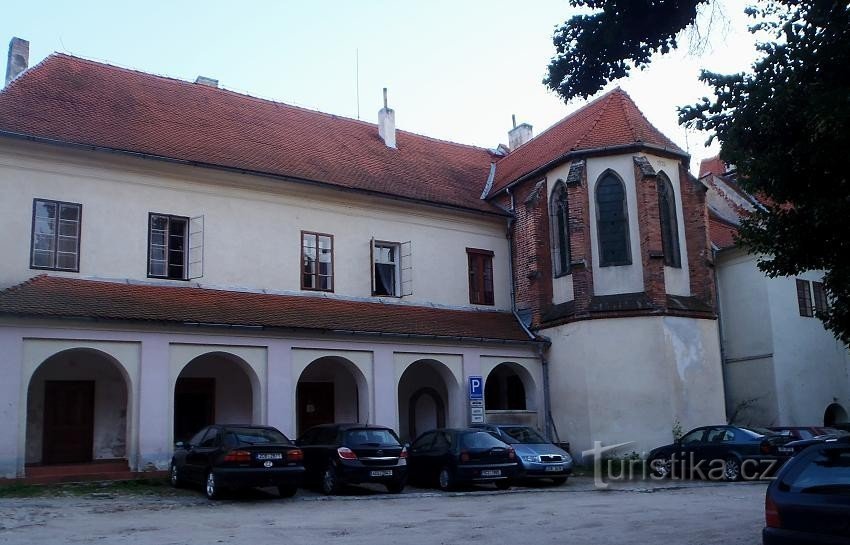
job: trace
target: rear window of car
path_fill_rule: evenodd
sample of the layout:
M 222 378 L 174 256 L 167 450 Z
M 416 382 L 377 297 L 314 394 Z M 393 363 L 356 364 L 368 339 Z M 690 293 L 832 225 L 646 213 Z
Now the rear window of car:
M 290 440 L 278 430 L 265 428 L 237 428 L 235 429 L 227 429 L 225 432 L 224 441 L 227 446 L 250 445 L 257 445 L 270 443 L 283 444 L 291 444 Z
M 770 431 L 764 428 L 737 428 L 743 432 L 750 437 L 758 439 L 763 437 L 767 435 L 777 435 L 777 432 Z
M 501 430 L 507 437 L 507 442 L 512 444 L 516 443 L 525 444 L 543 444 L 547 442 L 541 435 L 532 428 L 525 426 L 515 426 L 513 427 L 502 427 Z
M 399 441 L 393 432 L 387 429 L 352 429 L 345 432 L 345 443 L 349 445 L 400 445 Z
M 474 449 L 500 447 L 504 447 L 504 443 L 494 437 L 489 433 L 481 431 L 483 432 L 471 432 L 462 434 L 460 442 L 461 447 Z
M 850 448 L 827 448 L 821 450 L 816 454 L 800 460 L 806 465 L 800 470 L 787 476 L 784 480 L 784 484 L 790 486 L 793 491 L 804 493 L 811 492 L 838 492 L 844 494 L 850 494 Z

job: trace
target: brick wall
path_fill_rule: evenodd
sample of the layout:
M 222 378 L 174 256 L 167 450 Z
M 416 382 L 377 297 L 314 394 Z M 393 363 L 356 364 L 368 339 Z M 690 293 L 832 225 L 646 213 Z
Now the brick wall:
M 640 262 L 643 268 L 644 291 L 655 306 L 659 309 L 666 309 L 666 291 L 664 273 L 664 260 L 660 221 L 660 213 L 658 201 L 657 176 L 649 163 L 636 156 L 634 167 L 636 186 L 640 246 L 641 250 Z
M 683 218 L 689 266 L 691 294 L 698 299 L 713 309 L 715 304 L 714 287 L 714 269 L 713 258 L 710 248 L 708 225 L 708 216 L 706 206 L 706 188 L 688 172 L 686 167 L 680 163 L 679 172 L 683 211 Z

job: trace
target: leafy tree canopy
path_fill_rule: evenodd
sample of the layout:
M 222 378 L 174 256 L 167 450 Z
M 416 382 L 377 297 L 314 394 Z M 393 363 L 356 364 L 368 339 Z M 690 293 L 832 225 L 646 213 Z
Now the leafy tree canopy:
M 713 132 L 721 143 L 721 159 L 737 167 L 739 183 L 763 202 L 765 206 L 742 221 L 739 241 L 759 256 L 759 268 L 770 276 L 793 276 L 808 270 L 825 270 L 824 286 L 830 301 L 828 311 L 820 316 L 828 328 L 846 344 L 850 341 L 850 174 L 850 2 L 829 0 L 765 0 L 746 10 L 753 21 L 751 32 L 764 31 L 771 39 L 759 45 L 760 56 L 750 72 L 726 75 L 703 71 L 700 78 L 713 89 L 714 96 L 680 109 L 680 123 Z M 590 96 L 611 80 L 628 75 L 630 66 L 645 67 L 653 53 L 663 53 L 676 46 L 676 35 L 693 22 L 699 5 L 709 0 L 572 0 L 572 5 L 593 8 L 591 14 L 574 16 L 555 31 L 556 54 L 550 64 L 545 84 L 566 99 Z

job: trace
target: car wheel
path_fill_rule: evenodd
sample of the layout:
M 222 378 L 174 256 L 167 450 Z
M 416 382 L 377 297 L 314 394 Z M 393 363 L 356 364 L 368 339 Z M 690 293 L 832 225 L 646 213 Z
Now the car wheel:
M 509 479 L 505 479 L 503 480 L 495 481 L 495 485 L 497 489 L 502 490 L 508 490 L 511 488 L 512 484 L 510 480 Z
M 386 486 L 387 491 L 392 494 L 399 494 L 404 490 L 405 486 L 405 482 L 393 482 L 391 483 L 387 483 Z
M 327 495 L 331 495 L 337 493 L 339 488 L 338 480 L 335 468 L 329 464 L 322 474 L 321 487 L 322 492 Z
M 662 456 L 650 459 L 649 464 L 651 473 L 656 476 L 662 478 L 666 478 L 670 477 L 672 470 L 672 462 L 665 456 Z
M 170 474 L 169 481 L 171 486 L 175 488 L 181 488 L 183 485 L 183 480 L 180 478 L 178 466 L 173 461 L 170 468 Z
M 221 495 L 221 490 L 217 482 L 214 474 L 212 470 L 209 470 L 206 477 L 204 489 L 206 495 L 208 499 L 212 500 L 219 499 Z
M 557 477 L 551 479 L 553 484 L 556 486 L 560 486 L 566 483 L 568 479 L 567 477 Z
M 290 485 L 281 485 L 277 487 L 279 494 L 281 498 L 289 498 L 294 496 L 297 492 L 297 487 Z
M 739 481 L 741 478 L 741 463 L 737 458 L 731 457 L 724 460 L 724 479 L 727 481 Z
M 443 467 L 440 471 L 438 475 L 438 486 L 441 490 L 448 491 L 454 489 L 454 478 L 451 471 L 449 467 Z

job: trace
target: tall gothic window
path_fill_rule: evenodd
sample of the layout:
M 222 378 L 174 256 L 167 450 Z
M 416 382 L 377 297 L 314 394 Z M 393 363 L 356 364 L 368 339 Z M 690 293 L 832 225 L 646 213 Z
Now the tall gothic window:
M 600 267 L 631 265 L 627 203 L 624 183 L 611 171 L 604 173 L 596 186 L 595 196 L 596 200 L 597 231 L 598 235 Z
M 664 256 L 664 262 L 666 266 L 681 268 L 681 261 L 678 232 L 675 198 L 673 187 L 668 177 L 661 171 L 657 177 L 657 183 L 660 223 L 662 243 L 662 248 Z
M 552 255 L 554 276 L 559 277 L 570 273 L 571 253 L 570 249 L 569 216 L 567 190 L 565 185 L 562 181 L 557 183 L 552 193 L 550 209 L 550 222 L 552 234 Z

